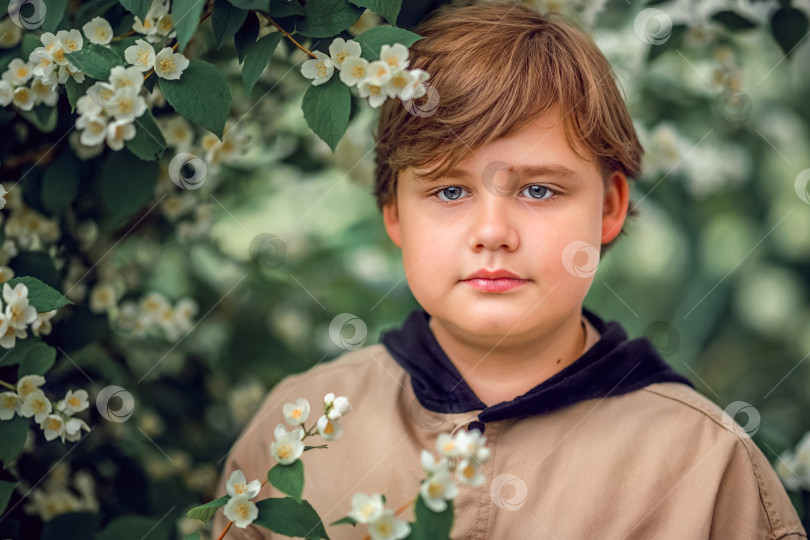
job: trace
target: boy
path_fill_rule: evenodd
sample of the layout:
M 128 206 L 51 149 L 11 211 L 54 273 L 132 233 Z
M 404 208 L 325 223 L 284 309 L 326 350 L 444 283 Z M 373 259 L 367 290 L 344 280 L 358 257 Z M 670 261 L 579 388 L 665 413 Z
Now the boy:
M 408 110 L 392 99 L 382 106 L 378 128 L 376 196 L 389 237 L 401 250 L 409 287 L 422 308 L 412 312 L 401 327 L 382 333 L 381 343 L 350 351 L 336 360 L 284 379 L 269 395 L 229 455 L 220 480 L 219 497 L 233 469 L 262 480 L 275 462 L 269 451 L 275 425 L 283 423 L 282 404 L 306 397 L 318 415 L 324 394 L 347 395 L 355 412 L 344 422 L 342 439 L 302 456 L 306 477 L 303 495 L 319 513 L 332 539 L 364 538 L 365 526 L 328 525 L 348 513 L 353 493 L 384 493 L 387 508 L 398 508 L 417 494 L 423 474 L 418 456 L 423 448 L 434 453 L 439 432 L 477 429 L 486 434 L 491 456 L 482 469 L 486 479 L 481 487 L 458 486 L 452 539 L 706 538 L 767 539 L 807 538 L 796 512 L 767 459 L 741 428 L 664 362 L 648 339 L 629 339 L 617 321 L 606 322 L 581 304 L 593 280 L 598 258 L 619 235 L 627 215 L 635 215 L 629 200 L 628 178 L 639 177 L 642 149 L 604 56 L 587 36 L 558 19 L 512 4 L 482 3 L 470 6 L 443 8 L 414 31 L 425 37 L 411 47 L 411 66 L 427 70 L 439 104 L 434 111 Z M 270 531 L 253 525 L 227 532 L 231 538 L 272 538 Z M 255 500 L 281 495 L 268 482 Z M 228 521 L 219 511 L 212 530 L 217 536 Z M 412 506 L 398 517 L 413 520 Z

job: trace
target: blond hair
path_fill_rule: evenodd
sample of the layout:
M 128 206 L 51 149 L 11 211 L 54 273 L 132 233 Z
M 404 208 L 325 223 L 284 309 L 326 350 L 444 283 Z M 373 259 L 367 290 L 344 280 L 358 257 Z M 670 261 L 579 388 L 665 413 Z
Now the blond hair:
M 410 69 L 420 68 L 431 74 L 427 84 L 438 92 L 439 106 L 430 114 L 414 113 L 395 98 L 382 103 L 374 137 L 376 145 L 376 174 L 374 192 L 380 210 L 395 197 L 398 173 L 410 167 L 423 168 L 439 162 L 426 176 L 434 181 L 482 147 L 499 138 L 519 131 L 554 106 L 559 107 L 566 139 L 572 149 L 585 159 L 595 158 L 605 183 L 613 171 L 620 170 L 630 179 L 640 177 L 643 150 L 608 62 L 591 38 L 565 18 L 555 14 L 542 15 L 526 6 L 495 2 L 481 2 L 474 5 L 444 5 L 412 30 L 423 37 L 410 47 Z M 634 217 L 638 213 L 631 200 L 627 215 Z M 622 235 L 623 230 L 614 240 L 602 246 L 602 253 Z M 421 100 L 430 100 L 433 89 Z M 581 155 L 583 148 L 590 156 Z

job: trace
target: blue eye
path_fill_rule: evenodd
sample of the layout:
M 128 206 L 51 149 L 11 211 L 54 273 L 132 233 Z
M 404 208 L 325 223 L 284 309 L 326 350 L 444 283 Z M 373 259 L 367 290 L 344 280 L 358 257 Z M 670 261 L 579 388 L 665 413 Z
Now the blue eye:
M 441 189 L 436 192 L 435 195 L 439 195 L 443 194 L 447 196 L 447 199 L 451 200 L 456 200 L 461 197 L 461 193 L 464 189 L 459 186 L 450 186 Z M 440 198 L 440 201 L 445 202 L 445 200 Z
M 545 186 L 539 185 L 532 185 L 527 187 L 524 191 L 529 191 L 531 198 L 541 200 L 546 200 L 554 196 L 557 193 Z M 546 193 L 551 194 L 551 197 L 545 197 L 541 196 Z

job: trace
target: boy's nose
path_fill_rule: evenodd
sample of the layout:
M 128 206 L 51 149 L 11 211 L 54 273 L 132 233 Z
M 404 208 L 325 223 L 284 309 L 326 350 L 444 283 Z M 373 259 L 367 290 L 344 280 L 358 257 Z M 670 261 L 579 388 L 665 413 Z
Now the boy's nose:
M 485 191 L 471 210 L 471 224 L 469 232 L 469 247 L 475 251 L 485 249 L 494 251 L 504 247 L 510 252 L 518 247 L 519 237 L 514 221 L 514 211 L 510 214 L 509 202 L 511 198 L 491 194 Z

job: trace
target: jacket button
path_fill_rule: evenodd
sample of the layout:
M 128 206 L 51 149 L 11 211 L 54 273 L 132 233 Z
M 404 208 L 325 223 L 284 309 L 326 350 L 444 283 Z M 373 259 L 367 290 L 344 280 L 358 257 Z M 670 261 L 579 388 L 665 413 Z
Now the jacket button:
M 484 431 L 484 425 L 482 422 L 478 421 L 472 421 L 468 426 L 468 431 L 474 429 L 479 430 L 483 435 Z

